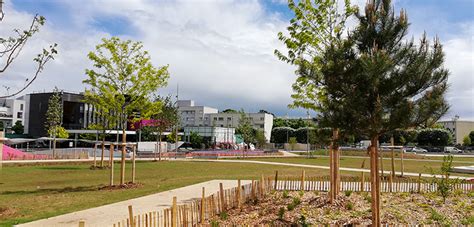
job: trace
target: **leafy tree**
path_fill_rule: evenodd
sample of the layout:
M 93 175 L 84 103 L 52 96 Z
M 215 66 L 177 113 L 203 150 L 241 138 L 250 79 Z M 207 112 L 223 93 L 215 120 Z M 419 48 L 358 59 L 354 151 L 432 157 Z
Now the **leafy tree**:
M 472 131 L 469 133 L 469 137 L 471 141 L 471 145 L 474 144 L 474 131 Z
M 437 173 L 441 175 L 441 177 L 439 178 L 434 178 L 433 180 L 434 182 L 437 186 L 437 191 L 439 195 L 443 198 L 443 202 L 446 202 L 446 198 L 450 195 L 456 181 L 455 179 L 449 179 L 451 168 L 452 170 L 452 165 L 453 157 L 452 155 L 448 155 L 443 157 L 443 162 L 441 166 L 439 171 L 437 171 Z
M 58 136 L 60 127 L 62 123 L 63 110 L 61 94 L 59 90 L 55 88 L 52 95 L 51 96 L 48 103 L 48 109 L 46 113 L 46 126 L 49 136 L 53 138 L 53 157 L 56 157 L 56 139 Z
M 276 127 L 272 129 L 272 133 L 271 140 L 273 143 L 287 143 L 289 140 L 289 138 L 294 136 L 295 131 L 293 128 L 287 127 Z
M 244 143 L 248 144 L 256 142 L 255 141 L 255 129 L 253 129 L 250 118 L 244 111 L 243 108 L 240 112 L 240 117 L 238 126 L 236 129 L 236 133 L 241 135 L 244 142 Z
M 204 141 L 202 136 L 201 136 L 197 133 L 192 131 L 190 134 L 190 142 L 192 147 L 195 148 L 201 148 L 202 145 Z
M 164 131 L 173 129 L 171 128 L 177 125 L 179 121 L 178 110 L 177 106 L 173 102 L 170 96 L 164 97 L 156 97 L 154 101 L 150 103 L 148 108 L 144 112 L 144 118 L 152 121 L 148 124 L 149 128 L 158 134 L 157 135 L 156 140 L 159 145 L 155 154 L 158 153 L 159 157 L 159 160 L 161 160 L 161 138 Z M 170 139 L 168 135 L 168 141 L 176 141 L 176 137 Z M 177 135 L 174 132 L 173 136 Z M 155 157 L 156 160 L 156 154 Z
M 338 115 L 339 100 L 327 94 L 327 80 L 329 76 L 335 72 L 339 73 L 346 70 L 347 63 L 345 56 L 337 56 L 341 58 L 329 65 L 325 65 L 326 53 L 328 48 L 341 43 L 346 20 L 356 11 L 356 8 L 351 6 L 349 0 L 344 0 L 344 7 L 342 11 L 338 10 L 338 0 L 326 0 L 300 1 L 296 4 L 293 0 L 289 0 L 289 8 L 294 12 L 295 16 L 290 22 L 290 26 L 288 27 L 289 37 L 285 36 L 282 32 L 278 33 L 279 38 L 286 46 L 288 50 L 286 55 L 275 49 L 275 53 L 279 59 L 297 67 L 296 73 L 298 77 L 292 87 L 294 91 L 292 95 L 293 103 L 288 106 L 291 108 L 302 108 L 322 113 L 325 113 L 326 126 L 333 128 L 333 139 L 330 153 L 331 157 L 330 169 L 331 179 L 330 201 L 333 203 L 339 191 L 339 182 L 340 178 L 339 174 L 338 127 L 342 120 L 347 120 Z M 326 67 L 326 72 L 322 71 L 322 67 Z
M 290 136 L 289 141 L 290 150 L 295 150 L 295 149 L 297 142 L 297 138 L 295 137 L 291 137 Z
M 238 111 L 233 109 L 226 109 L 221 112 L 225 113 L 238 113 Z
M 0 121 L 0 130 L 4 131 L 2 130 L 4 130 L 4 125 L 3 121 Z
M 56 128 L 51 128 L 48 130 L 48 134 L 51 134 L 56 133 L 56 138 L 60 138 L 65 139 L 69 138 L 69 134 L 65 128 L 61 126 L 56 126 Z
M 126 134 L 127 120 L 137 112 L 142 111 L 152 94 L 159 88 L 166 85 L 166 82 L 169 76 L 166 66 L 155 68 L 147 51 L 144 51 L 142 43 L 129 40 L 123 41 L 116 37 L 102 39 L 102 43 L 96 46 L 95 52 L 89 52 L 88 57 L 94 65 L 93 69 L 86 69 L 86 74 L 88 78 L 82 82 L 89 85 L 93 91 L 98 91 L 102 96 L 99 98 L 106 109 L 113 113 L 118 117 L 119 121 L 117 121 L 122 129 L 122 142 L 126 143 Z M 126 148 L 122 145 L 122 152 L 120 185 L 125 183 L 125 160 Z
M 470 135 L 466 135 L 463 139 L 463 146 L 470 146 L 472 142 L 469 136 Z
M 257 130 L 255 134 L 255 138 L 256 144 L 258 148 L 263 149 L 266 143 L 266 140 L 265 135 L 263 130 Z
M 22 121 L 16 121 L 14 125 L 11 129 L 13 130 L 15 134 L 23 134 L 24 132 L 24 127 L 22 123 L 20 122 Z
M 0 65 L 0 74 L 5 73 L 17 58 L 20 54 L 26 44 L 34 35 L 40 31 L 40 27 L 43 26 L 46 20 L 43 16 L 36 15 L 27 28 L 23 30 L 19 29 L 14 29 L 15 36 L 5 37 L 0 37 L 0 57 L 2 61 L 2 65 Z M 54 57 L 57 53 L 57 44 L 52 44 L 48 48 L 44 48 L 33 60 L 36 65 L 34 73 L 24 81 L 26 83 L 21 88 L 11 93 L 9 91 L 10 87 L 6 87 L 7 91 L 7 95 L 1 95 L 0 98 L 6 98 L 15 96 L 21 93 L 33 83 L 43 70 L 46 64 L 50 61 L 54 59 Z M 4 1 L 0 1 L 0 22 L 2 22 L 5 15 L 3 11 L 3 5 Z
M 448 130 L 444 129 L 423 129 L 418 132 L 417 141 L 419 146 L 446 146 L 449 144 L 450 140 L 451 134 Z
M 327 83 L 327 96 L 337 100 L 337 105 L 330 108 L 339 114 L 342 120 L 341 129 L 368 136 L 372 143 L 370 148 L 372 197 L 372 224 L 380 227 L 380 182 L 378 162 L 378 150 L 377 145 L 380 136 L 384 133 L 399 129 L 415 127 L 433 119 L 439 119 L 448 109 L 444 96 L 447 86 L 448 71 L 443 66 L 444 56 L 441 45 L 436 38 L 432 46 L 424 35 L 419 44 L 415 45 L 413 41 L 404 41 L 409 25 L 405 10 L 396 17 L 390 0 L 372 0 L 367 3 L 364 15 L 357 14 L 358 24 L 355 29 L 343 42 L 333 46 L 327 51 L 322 71 L 327 70 L 331 73 L 322 73 Z M 347 61 L 348 63 L 344 69 L 335 69 L 330 66 L 338 61 Z M 345 73 L 339 71 L 350 71 Z
M 176 143 L 176 133 L 177 132 L 173 131 L 171 133 L 167 135 L 167 141 L 171 143 Z M 178 141 L 181 140 L 181 136 L 178 136 Z

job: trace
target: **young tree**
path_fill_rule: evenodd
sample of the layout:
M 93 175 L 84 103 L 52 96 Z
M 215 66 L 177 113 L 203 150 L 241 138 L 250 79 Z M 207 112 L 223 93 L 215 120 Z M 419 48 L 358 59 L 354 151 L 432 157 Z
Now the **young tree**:
M 23 134 L 24 132 L 24 127 L 22 123 L 20 122 L 22 121 L 16 121 L 14 125 L 11 129 L 13 130 L 15 134 Z
M 59 131 L 59 127 L 61 127 L 62 121 L 63 111 L 61 94 L 59 90 L 55 88 L 52 95 L 51 96 L 48 103 L 48 109 L 46 113 L 46 126 L 49 136 L 53 138 L 53 157 L 56 157 L 56 139 L 58 136 Z
M 349 0 L 345 0 L 342 12 L 338 9 L 338 0 L 328 0 L 300 1 L 296 4 L 293 0 L 289 0 L 288 7 L 296 14 L 288 28 L 289 34 L 289 38 L 279 32 L 279 39 L 284 42 L 288 50 L 286 55 L 275 49 L 275 53 L 279 59 L 293 65 L 297 66 L 296 73 L 298 77 L 293 85 L 294 94 L 292 95 L 293 103 L 288 107 L 293 108 L 303 108 L 321 113 L 326 111 L 326 126 L 333 128 L 333 138 L 331 143 L 330 158 L 331 189 L 329 194 L 331 203 L 334 201 L 339 191 L 339 183 L 340 179 L 339 172 L 339 148 L 338 144 L 339 138 L 339 125 L 341 118 L 336 111 L 330 110 L 330 106 L 334 107 L 337 106 L 337 100 L 332 97 L 327 95 L 326 77 L 321 70 L 325 56 L 325 53 L 328 48 L 341 42 L 346 20 L 355 12 L 356 8 L 351 6 Z M 330 65 L 332 71 L 343 70 L 347 62 L 342 59 Z M 327 73 L 332 73 L 330 69 Z
M 245 113 L 243 109 L 240 111 L 240 117 L 238 126 L 236 129 L 236 133 L 241 135 L 244 143 L 248 146 L 255 141 L 255 129 L 253 129 L 250 117 Z
M 159 88 L 165 85 L 169 75 L 167 70 L 169 66 L 164 66 L 155 68 L 147 51 L 142 50 L 143 46 L 141 42 L 134 42 L 130 40 L 123 41 L 116 37 L 102 39 L 102 43 L 96 46 L 96 52 L 90 52 L 87 57 L 93 62 L 94 69 L 86 69 L 87 79 L 82 81 L 93 89 L 99 91 L 102 95 L 101 99 L 107 109 L 117 115 L 122 129 L 122 147 L 121 170 L 120 184 L 125 184 L 125 178 L 126 130 L 128 118 L 134 113 L 143 109 L 144 105 L 152 94 Z
M 350 64 L 345 69 L 352 73 L 334 73 L 327 77 L 327 95 L 336 98 L 338 102 L 337 108 L 342 117 L 351 118 L 350 124 L 346 124 L 342 128 L 356 134 L 368 136 L 371 140 L 370 155 L 371 166 L 372 226 L 380 226 L 380 183 L 378 163 L 378 138 L 384 133 L 400 129 L 416 127 L 426 122 L 430 119 L 436 119 L 442 116 L 448 109 L 444 96 L 447 86 L 448 71 L 443 66 L 444 56 L 441 45 L 436 38 L 432 46 L 424 35 L 418 45 L 404 39 L 407 33 L 408 25 L 406 11 L 401 11 L 399 16 L 396 16 L 390 0 L 370 0 L 366 6 L 364 15 L 357 14 L 358 24 L 355 29 L 342 44 L 333 46 L 327 53 L 329 61 L 324 64 L 328 69 L 334 59 L 343 58 L 348 60 Z
M 46 20 L 43 16 L 36 15 L 26 30 L 16 29 L 13 30 L 16 35 L 9 37 L 0 37 L 0 56 L 2 65 L 0 65 L 0 76 L 2 76 L 12 64 L 20 54 L 27 42 L 34 35 L 39 32 L 41 26 L 43 26 Z M 57 53 L 57 44 L 52 44 L 48 48 L 44 48 L 33 60 L 36 65 L 34 73 L 25 80 L 25 84 L 17 90 L 12 93 L 9 93 L 10 87 L 7 87 L 7 93 L 4 95 L 0 95 L 0 98 L 6 98 L 16 96 L 22 92 L 32 84 L 43 70 L 45 66 L 49 61 L 54 59 L 54 57 Z M 3 6 L 4 2 L 0 0 L 0 22 L 2 22 L 5 15 L 3 11 Z
M 470 135 L 466 135 L 463 139 L 463 141 L 462 145 L 465 146 L 470 146 L 472 141 L 471 140 L 469 136 Z
M 255 140 L 258 148 L 263 149 L 266 143 L 266 141 L 265 134 L 263 130 L 257 130 L 255 134 Z
M 154 101 L 149 103 L 149 107 L 145 110 L 143 115 L 145 119 L 151 120 L 147 126 L 157 133 L 156 142 L 157 140 L 157 150 L 155 153 L 155 160 L 156 158 L 156 153 L 158 153 L 160 162 L 162 155 L 161 144 L 161 140 L 163 132 L 170 129 L 178 123 L 179 119 L 177 106 L 173 102 L 171 96 L 164 97 L 157 97 Z M 173 141 L 176 140 L 175 134 L 170 134 L 172 138 L 169 138 Z

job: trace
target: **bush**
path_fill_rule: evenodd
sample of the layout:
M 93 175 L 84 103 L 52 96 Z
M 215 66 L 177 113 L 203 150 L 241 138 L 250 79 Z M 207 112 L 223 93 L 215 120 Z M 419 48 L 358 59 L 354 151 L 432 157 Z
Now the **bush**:
M 448 130 L 442 129 L 423 129 L 418 132 L 417 141 L 419 146 L 446 146 L 450 144 L 452 139 L 451 138 L 451 134 Z
M 289 138 L 294 136 L 295 131 L 293 128 L 287 127 L 276 127 L 272 129 L 272 131 L 271 142 L 274 143 L 287 143 L 287 142 Z
M 289 196 L 289 194 L 287 190 L 285 190 L 285 192 L 284 190 L 282 194 L 283 198 L 288 198 Z
M 280 207 L 278 214 L 278 218 L 279 220 L 283 220 L 285 212 L 285 208 L 284 207 Z
M 346 205 L 346 209 L 349 210 L 353 210 L 353 206 L 354 206 L 352 202 L 348 202 Z
M 309 136 L 308 138 L 308 131 L 310 134 L 314 134 L 315 129 L 314 128 L 306 127 L 301 127 L 303 128 L 299 128 L 295 131 L 294 135 L 299 143 L 308 143 Z
M 350 196 L 352 193 L 352 191 L 348 190 L 349 191 L 345 191 L 345 195 L 346 197 L 350 197 Z

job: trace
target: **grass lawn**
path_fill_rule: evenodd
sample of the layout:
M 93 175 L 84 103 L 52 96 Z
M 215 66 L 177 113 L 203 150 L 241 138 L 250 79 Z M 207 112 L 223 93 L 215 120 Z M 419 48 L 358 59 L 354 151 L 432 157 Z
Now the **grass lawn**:
M 432 173 L 430 169 L 438 170 L 440 169 L 442 162 L 421 159 L 419 160 L 404 160 L 404 172 L 423 173 Z M 317 157 L 313 158 L 297 157 L 289 157 L 287 158 L 252 158 L 251 160 L 265 161 L 272 162 L 293 163 L 315 165 L 325 166 L 329 166 L 329 157 Z M 365 159 L 365 169 L 370 169 L 370 162 L 369 157 L 364 158 L 356 157 L 341 157 L 340 163 L 341 167 L 356 168 L 361 168 L 362 163 Z M 474 165 L 474 162 L 468 161 L 464 161 L 459 157 L 454 163 L 453 161 L 453 166 L 457 166 Z M 386 171 L 390 171 L 391 167 L 391 160 L 384 159 L 383 164 L 383 169 Z M 400 171 L 401 168 L 401 164 L 400 160 L 396 158 L 395 161 L 395 171 Z M 467 176 L 474 177 L 472 174 L 466 174 L 452 173 L 453 176 Z
M 259 179 L 261 174 L 273 175 L 275 170 L 280 170 L 281 175 L 299 175 L 302 168 L 240 163 L 183 162 L 168 162 L 137 162 L 137 181 L 144 185 L 140 188 L 125 190 L 116 190 L 112 191 L 98 190 L 98 188 L 107 184 L 109 170 L 89 170 L 89 164 L 80 163 L 47 165 L 4 166 L 0 173 L 0 226 L 8 226 L 67 213 L 147 195 L 214 179 Z M 327 175 L 327 170 L 306 169 L 307 176 Z M 115 178 L 117 183 L 119 171 L 119 166 L 117 162 L 115 172 Z M 357 174 L 353 172 L 343 172 L 343 175 Z M 131 172 L 128 164 L 127 175 L 128 179 Z

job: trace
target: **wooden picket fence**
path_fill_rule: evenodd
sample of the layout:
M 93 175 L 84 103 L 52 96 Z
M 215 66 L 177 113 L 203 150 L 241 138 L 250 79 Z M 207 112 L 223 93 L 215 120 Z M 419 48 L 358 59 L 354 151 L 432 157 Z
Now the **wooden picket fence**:
M 209 196 L 205 196 L 205 188 L 202 188 L 202 198 L 183 204 L 177 204 L 177 198 L 173 197 L 172 206 L 163 210 L 151 211 L 146 213 L 136 214 L 133 213 L 133 207 L 129 205 L 129 217 L 113 224 L 114 227 L 150 227 L 207 226 L 206 221 L 230 209 L 239 208 L 242 204 L 265 197 L 267 193 L 275 190 L 298 191 L 328 191 L 330 187 L 329 176 L 306 176 L 303 169 L 301 176 L 278 176 L 278 170 L 273 177 L 266 177 L 262 176 L 260 180 L 254 180 L 251 184 L 242 185 L 239 179 L 237 187 L 224 190 L 221 182 L 219 191 Z M 421 174 L 417 177 L 392 178 L 386 176 L 381 178 L 381 192 L 433 192 L 437 190 L 437 185 L 430 180 L 421 178 Z M 363 175 L 359 177 L 349 177 L 345 176 L 341 177 L 341 191 L 370 191 L 370 180 Z M 454 183 L 454 189 L 460 190 L 464 192 L 468 192 L 474 190 L 474 185 L 473 181 L 459 180 Z

